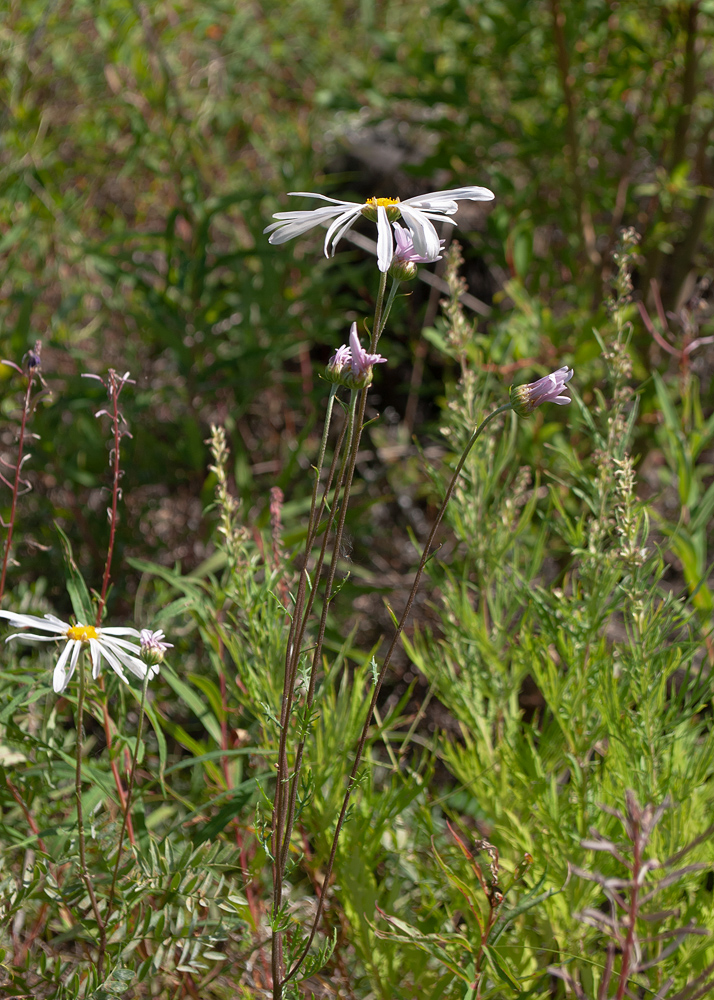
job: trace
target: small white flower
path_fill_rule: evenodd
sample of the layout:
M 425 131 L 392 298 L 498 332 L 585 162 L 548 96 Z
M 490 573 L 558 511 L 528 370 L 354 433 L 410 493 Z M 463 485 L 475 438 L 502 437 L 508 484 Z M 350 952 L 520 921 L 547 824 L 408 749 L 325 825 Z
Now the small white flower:
M 383 272 L 388 271 L 394 254 L 394 241 L 390 225 L 401 217 L 408 227 L 412 239 L 414 252 L 423 263 L 439 259 L 441 243 L 431 220 L 457 224 L 448 217 L 457 213 L 459 200 L 488 201 L 495 197 L 487 187 L 469 186 L 417 196 L 401 201 L 397 198 L 371 198 L 362 204 L 334 199 L 317 193 L 305 192 L 289 192 L 291 196 L 315 198 L 332 203 L 312 210 L 281 212 L 273 216 L 277 221 L 265 228 L 264 233 L 270 232 L 269 243 L 281 244 L 308 231 L 326 221 L 333 220 L 326 234 L 324 250 L 326 256 L 332 256 L 339 241 L 362 215 L 376 223 L 378 231 L 378 267 Z
M 64 639 L 66 643 L 55 666 L 53 676 L 53 688 L 57 694 L 65 690 L 73 674 L 83 645 L 88 645 L 92 662 L 92 677 L 97 678 L 102 658 L 106 660 L 112 668 L 124 682 L 128 683 L 123 667 L 142 680 L 146 677 L 147 665 L 139 658 L 140 647 L 121 636 L 141 637 L 136 629 L 128 627 L 118 627 L 100 628 L 79 623 L 73 626 L 49 614 L 42 617 L 20 614 L 0 610 L 0 618 L 5 618 L 15 627 L 40 629 L 52 634 L 44 635 L 22 632 L 9 636 L 6 641 L 16 638 L 32 641 L 50 641 Z

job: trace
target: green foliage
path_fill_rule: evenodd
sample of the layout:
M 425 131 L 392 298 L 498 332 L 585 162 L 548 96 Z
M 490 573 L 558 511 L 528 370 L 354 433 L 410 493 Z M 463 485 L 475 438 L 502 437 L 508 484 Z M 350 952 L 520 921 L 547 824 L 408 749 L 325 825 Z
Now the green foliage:
M 1 357 L 18 363 L 39 338 L 46 384 L 28 407 L 23 475 L 3 608 L 93 622 L 107 544 L 107 452 L 104 390 L 81 373 L 130 370 L 137 383 L 121 399 L 132 436 L 121 440 L 122 494 L 106 623 L 163 626 L 174 646 L 149 688 L 140 740 L 140 692 L 108 671 L 90 686 L 79 724 L 77 684 L 52 694 L 56 644 L 8 644 L 0 660 L 0 992 L 50 1000 L 262 996 L 271 988 L 270 933 L 282 929 L 287 967 L 308 951 L 286 994 L 392 998 L 607 997 L 627 980 L 630 992 L 684 1000 L 711 987 L 712 638 L 712 361 L 706 283 L 712 248 L 712 4 L 610 4 L 597 0 L 477 0 L 224 3 L 29 0 L 7 6 L 0 34 Z M 469 287 L 458 285 L 453 249 L 444 316 L 417 291 L 398 297 L 382 347 L 391 360 L 375 378 L 366 428 L 310 703 L 310 659 L 321 630 L 309 620 L 287 723 L 286 772 L 300 764 L 282 904 L 271 909 L 275 843 L 271 837 L 286 677 L 286 647 L 302 561 L 317 553 L 302 553 L 326 392 L 318 373 L 350 324 L 375 305 L 372 261 L 342 243 L 335 261 L 324 261 L 319 230 L 282 249 L 269 247 L 262 230 L 292 190 L 359 198 L 485 183 L 497 194 L 491 208 L 463 206 L 458 217 Z M 390 627 L 413 565 L 402 522 L 418 547 L 473 427 L 506 398 L 507 385 L 571 362 L 573 405 L 502 417 L 471 451 L 447 512 L 443 544 L 427 562 L 428 594 L 379 699 L 328 879 L 332 842 Z M 25 376 L 0 362 L 0 515 L 8 523 Z M 645 857 L 634 923 L 621 919 Z M 464 289 L 482 300 L 472 323 L 459 304 Z M 318 895 L 327 901 L 315 940 L 307 942 Z M 625 958 L 628 925 L 643 954 L 638 964 Z M 278 485 L 288 498 L 275 515 L 266 494 Z M 122 830 L 129 781 L 134 781 L 126 834 Z

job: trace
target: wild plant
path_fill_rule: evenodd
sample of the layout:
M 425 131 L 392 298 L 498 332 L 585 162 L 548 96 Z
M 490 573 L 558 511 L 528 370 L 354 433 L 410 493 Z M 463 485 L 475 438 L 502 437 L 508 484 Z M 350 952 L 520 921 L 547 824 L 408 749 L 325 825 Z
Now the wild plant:
M 584 840 L 605 809 L 621 809 L 627 792 L 641 801 L 662 802 L 668 796 L 676 807 L 662 853 L 677 854 L 684 824 L 701 851 L 709 826 L 712 735 L 704 714 L 711 695 L 698 640 L 699 629 L 685 598 L 663 585 L 665 561 L 650 540 L 648 510 L 638 499 L 631 445 L 638 405 L 628 350 L 632 309 L 630 277 L 636 245 L 634 234 L 626 232 L 618 252 L 618 272 L 608 326 L 594 333 L 602 349 L 600 376 L 605 382 L 588 407 L 575 392 L 571 440 L 581 439 L 580 450 L 554 436 L 549 440 L 547 467 L 539 474 L 516 466 L 517 432 L 473 453 L 448 515 L 459 543 L 446 565 L 433 558 L 428 569 L 440 596 L 440 632 L 417 629 L 408 646 L 412 660 L 429 679 L 434 694 L 459 724 L 433 747 L 455 779 L 451 800 L 459 811 L 471 813 L 478 828 L 503 853 L 520 849 L 533 856 L 532 876 L 550 896 L 510 924 L 498 941 L 499 956 L 521 989 L 545 966 L 577 958 L 589 962 L 594 936 L 573 915 L 592 905 L 593 893 L 568 876 L 572 864 L 583 867 Z M 489 377 L 476 367 L 464 371 L 447 409 L 449 438 L 457 444 L 468 432 L 474 405 L 488 407 Z M 683 989 L 691 978 L 673 950 L 664 957 L 660 974 Z M 710 962 L 711 947 L 705 936 L 689 946 L 700 971 Z M 419 922 L 409 921 L 420 933 L 429 912 L 429 895 L 423 895 Z M 490 528 L 487 538 L 475 530 L 475 505 Z M 707 902 L 700 911 L 709 926 Z
M 0 601 L 4 594 L 14 532 L 18 498 L 31 489 L 31 483 L 22 476 L 22 468 L 31 455 L 26 450 L 27 440 L 32 437 L 28 424 L 34 410 L 45 388 L 41 373 L 41 341 L 36 341 L 33 349 L 26 353 L 22 367 L 7 359 L 1 362 L 25 377 L 26 383 L 18 431 L 14 461 L 11 462 L 3 456 L 0 460 L 2 467 L 12 477 L 8 479 L 4 471 L 0 473 L 0 482 L 11 491 L 10 513 L 8 523 L 0 522 L 6 532 L 3 546 L 2 563 L 0 571 Z M 37 381 L 42 387 L 39 393 L 35 393 Z

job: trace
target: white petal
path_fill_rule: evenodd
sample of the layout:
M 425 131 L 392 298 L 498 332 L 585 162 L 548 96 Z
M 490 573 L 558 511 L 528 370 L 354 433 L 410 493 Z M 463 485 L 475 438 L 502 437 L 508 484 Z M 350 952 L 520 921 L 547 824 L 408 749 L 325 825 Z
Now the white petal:
M 400 203 L 400 209 L 403 204 L 414 207 L 429 210 L 434 210 L 452 215 L 455 210 L 453 203 L 460 200 L 487 201 L 493 200 L 495 196 L 492 191 L 484 187 L 476 186 L 470 186 L 448 190 L 438 191 L 407 199 Z
M 65 687 L 70 682 L 76 667 L 82 648 L 82 643 L 77 641 L 78 642 L 74 642 L 74 647 L 72 651 L 72 655 L 70 665 L 66 675 Z
M 57 625 L 61 626 L 65 631 L 71 627 L 68 623 L 63 622 L 62 620 L 51 614 L 47 614 L 43 617 L 48 621 Z
M 386 210 L 384 206 L 379 205 L 377 209 L 377 221 L 378 233 L 377 250 L 378 268 L 383 273 L 388 271 L 393 257 L 393 237 Z
M 103 633 L 100 637 L 100 644 L 102 647 L 107 646 L 112 649 L 117 648 L 122 648 L 127 650 L 134 655 L 139 656 L 141 651 L 139 646 L 124 639 L 107 636 Z
M 128 683 L 126 676 L 122 668 L 122 665 L 127 667 L 132 673 L 142 679 L 146 676 L 146 666 L 142 661 L 119 650 L 110 648 L 106 645 L 102 645 L 102 653 L 112 667 L 125 683 Z
M 98 630 L 100 637 L 107 635 L 115 636 L 122 635 L 132 635 L 140 639 L 141 635 L 140 631 L 132 627 L 102 627 Z
M 41 636 L 23 632 L 24 633 L 16 633 L 11 635 L 6 638 L 6 642 L 16 638 L 27 640 L 53 642 L 61 637 L 57 634 L 46 636 Z
M 355 206 L 348 211 L 343 213 L 332 223 L 327 232 L 324 245 L 325 256 L 333 256 L 336 248 L 337 244 L 344 234 L 354 223 L 361 212 L 362 206 Z M 330 242 L 332 239 L 332 246 L 330 250 Z
M 49 616 L 42 618 L 36 616 L 19 614 L 0 610 L 0 618 L 5 618 L 16 627 L 34 627 L 57 634 L 65 632 L 70 626 L 62 622 L 58 619 L 54 619 Z
M 65 665 L 70 654 L 75 646 L 81 645 L 74 640 L 70 640 L 66 644 L 55 666 L 53 674 L 53 688 L 55 693 L 61 693 L 65 688 L 69 679 L 66 674 L 65 669 Z
M 101 648 L 99 642 L 95 639 L 90 638 L 89 642 L 91 654 L 92 666 L 92 676 L 95 680 L 99 675 L 101 656 Z
M 412 236 L 415 252 L 421 256 L 427 256 L 434 257 L 438 256 L 440 249 L 440 240 L 434 226 L 424 214 L 418 210 L 410 207 L 405 208 L 403 204 L 399 204 L 400 211 L 410 230 Z
M 357 205 L 357 203 L 333 198 L 318 193 L 306 192 L 288 192 L 289 197 L 290 196 L 311 197 L 330 202 L 337 205 L 344 206 L 352 206 Z M 358 207 L 362 208 L 363 204 Z
M 298 212 L 280 213 L 283 218 L 265 228 L 264 233 L 272 232 L 268 242 L 274 245 L 279 245 L 320 225 L 341 212 L 341 208 L 325 207 L 305 212 Z

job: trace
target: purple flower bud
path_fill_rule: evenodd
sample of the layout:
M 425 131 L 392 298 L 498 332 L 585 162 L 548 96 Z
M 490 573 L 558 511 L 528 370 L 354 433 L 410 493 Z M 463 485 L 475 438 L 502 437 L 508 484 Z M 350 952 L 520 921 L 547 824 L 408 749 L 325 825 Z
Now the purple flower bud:
M 516 386 L 512 386 L 510 392 L 510 400 L 513 410 L 520 416 L 528 416 L 540 405 L 547 402 L 553 402 L 559 405 L 568 405 L 571 401 L 569 396 L 561 394 L 565 387 L 573 375 L 573 370 L 565 366 L 533 383 Z
M 158 665 L 163 662 L 166 650 L 173 647 L 173 645 L 164 641 L 165 637 L 163 630 L 159 630 L 153 631 L 149 629 L 142 629 L 140 633 L 140 655 L 142 660 L 151 668 L 153 673 L 158 673 Z
M 377 354 L 371 354 L 365 351 L 361 346 L 357 332 L 357 324 L 353 322 L 351 327 L 349 339 L 350 346 L 343 345 L 337 349 L 328 364 L 325 375 L 329 381 L 346 386 L 351 389 L 358 389 L 370 385 L 372 380 L 372 368 L 374 364 L 386 362 L 387 359 Z
M 370 354 L 361 347 L 357 331 L 357 324 L 353 322 L 351 328 L 349 337 L 351 358 L 350 367 L 350 375 L 346 384 L 353 389 L 362 388 L 371 384 L 373 364 L 384 363 L 388 360 L 378 354 Z
M 350 365 L 351 357 L 350 348 L 345 345 L 341 345 L 336 351 L 329 361 L 325 371 L 325 376 L 328 381 L 339 384 L 346 384 L 345 380 L 350 371 Z
M 415 251 L 413 237 L 410 231 L 404 228 L 395 222 L 393 226 L 395 235 L 396 249 L 392 259 L 389 274 L 397 281 L 412 280 L 416 275 L 416 265 L 422 263 L 430 263 L 441 259 L 440 254 L 420 254 Z M 438 250 L 443 250 L 445 241 L 440 239 Z

